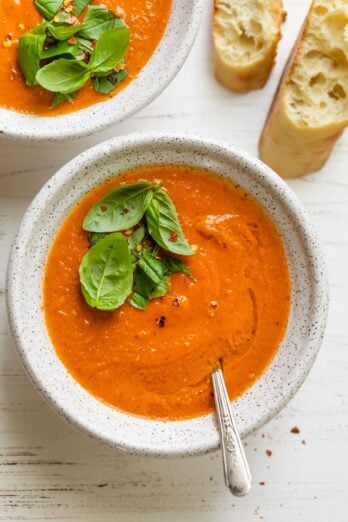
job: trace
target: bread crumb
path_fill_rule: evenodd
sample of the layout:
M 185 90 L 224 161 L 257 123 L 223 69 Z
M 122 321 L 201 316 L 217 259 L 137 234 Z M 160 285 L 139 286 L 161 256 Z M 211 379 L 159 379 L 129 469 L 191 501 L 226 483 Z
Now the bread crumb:
M 266 455 L 269 457 L 273 456 L 272 455 L 272 451 L 268 449 L 266 451 Z
M 295 426 L 289 431 L 294 434 L 299 434 L 300 432 L 299 428 L 296 426 Z

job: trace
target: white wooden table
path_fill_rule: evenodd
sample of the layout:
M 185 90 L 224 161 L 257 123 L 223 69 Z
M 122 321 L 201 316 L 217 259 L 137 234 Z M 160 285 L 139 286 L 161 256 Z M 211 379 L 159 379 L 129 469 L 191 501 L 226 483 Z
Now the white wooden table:
M 297 395 L 280 415 L 247 441 L 247 451 L 254 477 L 253 491 L 248 498 L 234 500 L 224 488 L 219 454 L 183 460 L 159 460 L 118 454 L 77 432 L 55 415 L 33 389 L 17 360 L 9 334 L 5 310 L 5 273 L 8 253 L 15 230 L 29 202 L 45 181 L 65 162 L 87 147 L 113 136 L 139 130 L 184 130 L 222 139 L 255 154 L 257 140 L 283 65 L 309 2 L 286 1 L 288 13 L 275 70 L 265 90 L 245 95 L 233 95 L 218 85 L 213 76 L 210 31 L 210 12 L 207 6 L 199 36 L 189 59 L 171 86 L 150 106 L 128 121 L 92 138 L 61 145 L 21 144 L 0 140 L 0 417 L 0 521 L 29 520 L 116 522 L 146 521 L 157 522 L 188 521 L 215 522 L 264 520 L 274 522 L 348 522 L 348 398 L 348 175 L 347 170 L 348 150 L 347 135 L 340 140 L 329 162 L 321 172 L 289 183 L 311 213 L 323 243 L 330 273 L 331 305 L 325 341 L 311 374 Z M 300 434 L 289 433 L 293 425 L 300 429 Z M 272 450 L 270 458 L 265 451 Z

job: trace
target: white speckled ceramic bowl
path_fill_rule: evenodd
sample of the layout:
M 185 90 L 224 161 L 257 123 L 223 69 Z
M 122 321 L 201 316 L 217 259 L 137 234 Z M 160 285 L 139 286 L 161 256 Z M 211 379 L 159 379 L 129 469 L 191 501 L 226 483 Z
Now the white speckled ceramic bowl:
M 113 175 L 138 166 L 153 164 L 187 164 L 211 170 L 238 183 L 263 205 L 276 224 L 284 242 L 291 279 L 291 310 L 286 334 L 271 365 L 258 381 L 232 405 L 243 437 L 262 425 L 282 409 L 295 393 L 309 372 L 320 346 L 326 321 L 328 303 L 327 280 L 322 252 L 305 210 L 294 194 L 278 176 L 260 161 L 225 144 L 204 139 L 173 134 L 146 133 L 129 135 L 108 141 L 86 151 L 71 161 L 54 175 L 39 192 L 24 217 L 15 239 L 11 252 L 8 273 L 8 306 L 11 328 L 18 352 L 29 375 L 37 388 L 61 415 L 91 435 L 114 447 L 136 453 L 168 456 L 202 454 L 218 447 L 219 439 L 213 414 L 187 421 L 165 422 L 149 420 L 128 415 L 99 402 L 73 379 L 56 355 L 47 332 L 41 307 L 42 299 L 42 282 L 46 257 L 55 235 L 66 215 L 88 191 Z
M 0 134 L 9 138 L 54 141 L 74 138 L 91 135 L 125 119 L 144 107 L 160 94 L 178 72 L 186 59 L 195 39 L 200 23 L 204 0 L 172 0 L 172 9 L 165 33 L 157 49 L 149 61 L 136 78 L 124 89 L 120 93 L 108 100 L 78 111 L 65 115 L 47 117 L 30 115 L 7 110 L 0 107 Z

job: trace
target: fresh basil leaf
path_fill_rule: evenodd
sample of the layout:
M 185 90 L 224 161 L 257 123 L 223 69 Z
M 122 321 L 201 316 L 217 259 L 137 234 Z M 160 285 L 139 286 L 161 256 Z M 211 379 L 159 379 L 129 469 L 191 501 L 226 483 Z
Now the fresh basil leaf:
M 100 310 L 109 311 L 113 311 L 124 303 L 131 292 L 133 283 L 133 267 L 130 253 L 126 239 L 121 233 L 114 233 L 109 235 L 90 248 L 83 258 L 81 262 L 79 270 L 80 280 L 83 296 L 89 305 Z
M 85 8 L 90 2 L 92 0 L 74 0 L 73 3 L 74 12 L 76 16 L 79 16 Z
M 98 93 L 103 94 L 109 94 L 114 89 L 116 85 L 109 80 L 108 77 L 104 76 L 106 77 L 97 77 L 93 79 L 93 87 Z
M 112 12 L 105 7 L 100 5 L 94 5 L 89 7 L 79 31 L 79 35 L 85 38 L 89 39 L 96 40 L 105 32 L 118 27 L 126 26 L 124 22 L 120 19 L 115 16 Z
M 94 72 L 102 72 L 109 73 L 110 69 L 114 68 L 123 58 L 128 47 L 129 43 L 129 30 L 127 26 L 124 25 L 108 31 L 104 33 L 100 36 L 92 53 L 89 64 L 90 69 Z
M 134 307 L 141 310 L 145 310 L 148 304 L 149 300 L 145 297 L 138 293 L 134 291 L 129 301 L 129 305 L 130 304 Z
M 129 301 L 130 304 L 135 307 L 142 310 L 146 308 L 149 300 L 149 297 L 155 286 L 153 282 L 144 274 L 138 271 L 134 272 L 134 281 L 133 292 Z
M 106 237 L 106 234 L 104 233 L 91 233 L 89 234 L 88 235 L 88 240 L 90 245 L 94 245 L 102 239 Z
M 55 93 L 52 99 L 50 107 L 53 108 L 55 108 L 62 103 L 68 101 L 68 102 L 72 102 L 74 99 L 77 93 L 78 92 L 74 92 L 74 93 L 67 94 L 59 93 Z
M 76 34 L 80 30 L 81 26 L 80 24 L 73 25 L 71 24 L 61 23 L 53 24 L 55 23 L 51 23 L 48 25 L 48 29 L 50 33 L 56 39 L 62 41 L 67 40 Z
M 35 3 L 34 1 L 36 7 L 40 12 L 47 20 L 51 20 L 58 11 L 59 11 L 63 4 L 63 0 L 35 0 Z
M 195 253 L 184 236 L 174 204 L 166 192 L 161 188 L 154 195 L 146 211 L 146 218 L 149 233 L 158 244 L 165 250 L 181 255 L 191 255 Z
M 102 94 L 108 94 L 127 77 L 127 72 L 124 70 L 117 72 L 113 72 L 107 76 L 95 77 L 93 81 L 93 86 L 96 91 Z
M 164 256 L 161 260 L 162 264 L 164 267 L 165 273 L 183 273 L 188 276 L 190 276 L 190 272 L 189 268 L 186 264 L 179 260 L 168 256 Z
M 134 275 L 134 283 L 133 292 L 131 297 L 129 303 L 136 308 L 143 310 L 147 307 L 149 300 L 161 297 L 167 294 L 170 288 L 170 284 L 169 277 L 165 276 L 156 284 L 148 277 L 142 272 L 136 271 Z
M 27 85 L 31 86 L 36 84 L 36 76 L 40 66 L 40 60 L 46 36 L 43 34 L 34 34 L 30 32 L 20 37 L 18 51 L 18 61 L 21 69 L 25 77 Z
M 168 276 L 164 276 L 155 287 L 150 294 L 149 299 L 153 299 L 157 298 L 162 297 L 167 294 L 170 288 L 170 280 Z
M 92 45 L 90 40 L 77 36 L 77 42 L 81 50 L 86 51 L 90 53 L 92 53 L 93 49 L 94 49 Z
M 44 35 L 46 35 L 46 31 L 49 24 L 45 21 L 37 25 L 32 29 L 30 30 L 29 34 Z M 27 32 L 26 34 L 28 34 Z M 25 36 L 24 34 L 23 36 Z
M 138 262 L 138 266 L 141 271 L 156 285 L 160 283 L 164 276 L 165 275 L 163 266 L 161 260 L 154 257 L 152 255 L 146 254 L 141 257 Z
M 71 45 L 66 41 L 61 41 L 56 44 L 49 47 L 43 50 L 41 54 L 41 59 L 46 59 L 55 57 L 63 55 L 70 55 L 76 57 L 79 51 L 79 45 Z
M 126 184 L 111 190 L 89 210 L 84 220 L 83 225 L 84 230 L 91 232 L 111 232 L 129 229 L 138 224 L 142 218 L 152 197 L 154 188 L 157 185 L 152 185 L 146 181 L 138 181 L 132 184 Z
M 70 94 L 82 88 L 87 82 L 90 76 L 90 73 L 87 69 L 85 63 L 73 59 L 71 60 L 63 58 L 59 58 L 40 69 L 37 73 L 36 80 L 41 86 L 50 91 L 55 92 L 59 92 L 65 94 Z
M 146 227 L 143 225 L 138 228 L 129 236 L 128 237 L 128 243 L 130 250 L 134 253 L 138 253 L 136 249 L 139 244 L 140 246 L 142 242 L 145 237 L 146 231 Z

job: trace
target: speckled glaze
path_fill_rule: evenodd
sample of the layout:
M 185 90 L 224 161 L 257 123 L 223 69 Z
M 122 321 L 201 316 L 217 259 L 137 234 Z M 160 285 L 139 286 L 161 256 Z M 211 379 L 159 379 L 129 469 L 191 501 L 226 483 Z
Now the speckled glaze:
M 262 377 L 241 397 L 232 404 L 240 432 L 244 436 L 261 426 L 283 408 L 298 389 L 310 370 L 320 346 L 327 318 L 328 298 L 327 276 L 322 252 L 305 210 L 288 186 L 262 162 L 223 143 L 208 140 L 204 138 L 173 134 L 145 133 L 129 135 L 105 142 L 82 153 L 57 172 L 39 192 L 24 217 L 13 244 L 8 269 L 8 311 L 13 336 L 21 359 L 35 386 L 61 415 L 91 435 L 112 446 L 133 453 L 167 456 L 202 454 L 218 448 L 219 438 L 213 414 L 192 420 L 167 422 L 138 418 L 118 411 L 100 402 L 87 392 L 72 378 L 56 355 L 47 333 L 41 308 L 42 298 L 42 280 L 47 254 L 54 237 L 66 215 L 89 190 L 114 175 L 142 165 L 157 164 L 186 164 L 211 170 L 240 184 L 262 204 L 276 224 L 284 242 L 291 279 L 291 310 L 286 334 L 274 360 Z
M 187 57 L 195 39 L 200 23 L 204 0 L 172 0 L 172 9 L 165 33 L 158 47 L 148 63 L 142 70 L 135 80 L 119 93 L 111 99 L 70 114 L 53 117 L 49 117 L 29 115 L 7 110 L 0 107 L 0 134 L 9 138 L 55 141 L 91 135 L 125 119 L 149 104 L 166 87 L 179 71 Z

